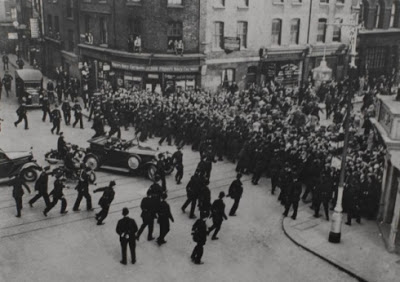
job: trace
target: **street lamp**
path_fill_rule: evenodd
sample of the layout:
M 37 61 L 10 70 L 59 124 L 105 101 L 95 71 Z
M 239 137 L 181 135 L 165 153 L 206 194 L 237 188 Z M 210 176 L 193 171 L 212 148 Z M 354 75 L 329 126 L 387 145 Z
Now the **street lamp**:
M 344 186 L 345 177 L 346 169 L 346 162 L 349 139 L 350 118 L 352 102 L 351 102 L 354 90 L 353 85 L 354 85 L 353 80 L 355 77 L 356 67 L 355 63 L 356 51 L 356 44 L 358 28 L 358 13 L 360 6 L 359 0 L 354 8 L 352 6 L 352 12 L 354 16 L 352 26 L 354 30 L 351 35 L 351 49 L 350 76 L 350 82 L 348 86 L 348 92 L 346 96 L 347 101 L 347 105 L 346 118 L 344 126 L 345 133 L 341 164 L 341 169 L 339 183 L 338 188 L 336 205 L 333 212 L 331 219 L 331 228 L 328 240 L 332 243 L 340 243 L 341 238 L 342 214 L 343 210 L 342 206 Z

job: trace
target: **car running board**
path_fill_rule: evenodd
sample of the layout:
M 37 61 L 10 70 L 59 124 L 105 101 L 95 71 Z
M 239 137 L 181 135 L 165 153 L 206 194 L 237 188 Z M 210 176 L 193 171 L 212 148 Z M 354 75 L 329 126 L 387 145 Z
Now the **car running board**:
M 131 171 L 128 169 L 115 167 L 109 166 L 101 166 L 101 169 L 105 169 L 117 171 L 129 173 Z

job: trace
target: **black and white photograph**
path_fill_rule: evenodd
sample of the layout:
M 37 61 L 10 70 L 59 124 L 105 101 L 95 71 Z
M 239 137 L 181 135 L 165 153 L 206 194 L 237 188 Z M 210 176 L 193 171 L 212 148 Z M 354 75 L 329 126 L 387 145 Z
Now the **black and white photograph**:
M 400 0 L 0 0 L 0 282 L 97 282 L 122 281 L 159 282 L 269 282 L 400 282 Z

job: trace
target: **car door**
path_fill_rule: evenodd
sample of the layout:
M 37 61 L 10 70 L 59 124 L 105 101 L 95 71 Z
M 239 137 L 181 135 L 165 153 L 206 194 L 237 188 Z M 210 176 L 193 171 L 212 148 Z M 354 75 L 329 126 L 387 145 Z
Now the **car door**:
M 13 167 L 13 163 L 12 160 L 9 159 L 4 152 L 0 151 L 0 178 L 4 178 L 10 176 L 10 172 L 11 172 Z

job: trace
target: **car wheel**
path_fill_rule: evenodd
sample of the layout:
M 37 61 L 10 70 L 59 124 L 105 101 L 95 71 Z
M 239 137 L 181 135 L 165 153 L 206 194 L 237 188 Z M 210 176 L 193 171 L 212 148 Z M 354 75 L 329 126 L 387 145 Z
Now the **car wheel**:
M 95 183 L 97 178 L 95 173 L 92 171 L 89 173 L 89 181 L 92 185 L 93 184 Z
M 92 170 L 94 170 L 98 169 L 99 165 L 99 161 L 97 157 L 93 155 L 88 155 L 90 156 L 86 156 L 84 162 L 88 168 L 89 167 Z
M 35 169 L 31 167 L 24 169 L 21 173 L 21 175 L 24 180 L 24 181 L 29 182 L 33 182 L 37 179 L 38 175 L 36 169 Z
M 135 170 L 139 168 L 140 162 L 140 160 L 135 156 L 131 156 L 128 160 L 128 166 L 131 170 Z
M 149 165 L 147 169 L 147 175 L 150 180 L 155 181 L 157 173 L 157 167 L 154 165 Z

